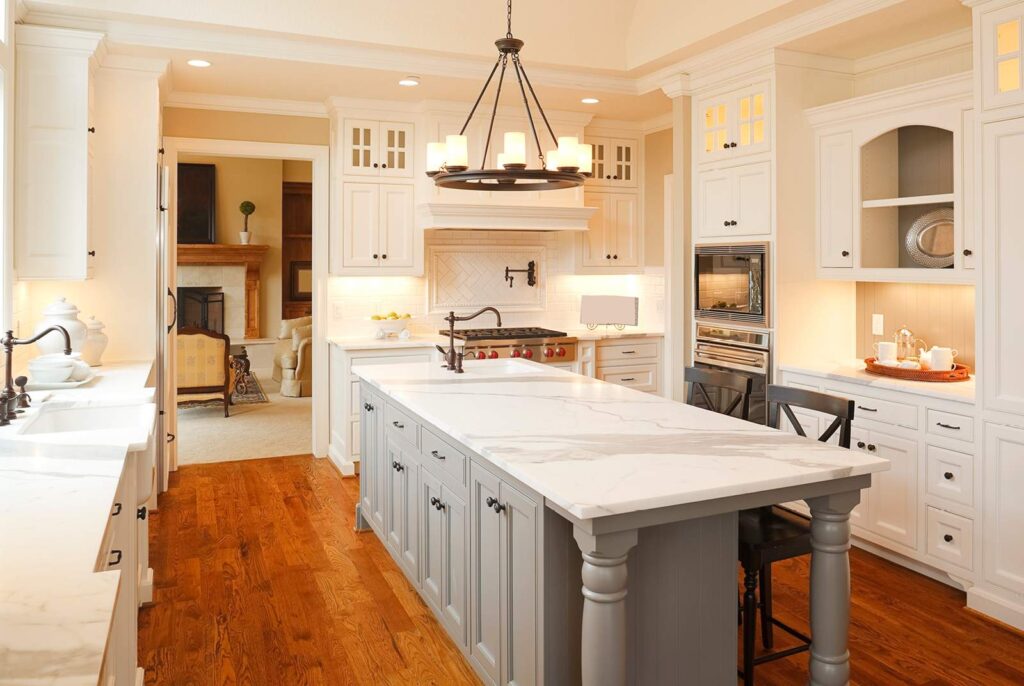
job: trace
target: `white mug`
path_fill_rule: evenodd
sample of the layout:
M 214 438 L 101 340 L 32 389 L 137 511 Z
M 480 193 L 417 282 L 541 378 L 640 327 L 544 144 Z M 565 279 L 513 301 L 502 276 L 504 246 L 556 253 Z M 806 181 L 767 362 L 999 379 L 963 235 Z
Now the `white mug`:
M 897 358 L 897 346 L 895 342 L 889 341 L 881 341 L 874 344 L 874 348 L 876 352 L 878 362 L 882 362 L 895 361 Z
M 930 364 L 931 369 L 938 371 L 946 371 L 954 369 L 954 358 L 959 354 L 955 349 L 933 346 L 929 352 Z

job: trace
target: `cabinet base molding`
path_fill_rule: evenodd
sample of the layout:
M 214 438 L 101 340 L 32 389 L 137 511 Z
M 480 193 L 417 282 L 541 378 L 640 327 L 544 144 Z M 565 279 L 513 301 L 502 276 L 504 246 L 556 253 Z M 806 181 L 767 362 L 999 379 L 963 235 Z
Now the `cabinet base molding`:
M 153 603 L 153 569 L 149 566 L 145 571 L 139 583 L 138 597 L 139 605 L 142 606 Z
M 359 461 L 356 457 L 351 460 L 346 459 L 335 445 L 331 444 L 328 448 L 328 457 L 343 476 L 347 477 L 356 476 L 359 472 Z
M 985 615 L 1011 627 L 1019 631 L 1024 631 L 1024 596 L 1008 591 L 1004 591 L 987 585 L 977 585 L 967 590 L 967 608 Z
M 966 590 L 965 582 L 970 585 L 969 579 L 959 575 L 955 577 L 937 568 L 882 547 L 862 538 L 856 530 L 852 535 L 851 540 L 852 544 L 859 548 L 888 561 L 906 568 L 931 579 L 960 590 Z

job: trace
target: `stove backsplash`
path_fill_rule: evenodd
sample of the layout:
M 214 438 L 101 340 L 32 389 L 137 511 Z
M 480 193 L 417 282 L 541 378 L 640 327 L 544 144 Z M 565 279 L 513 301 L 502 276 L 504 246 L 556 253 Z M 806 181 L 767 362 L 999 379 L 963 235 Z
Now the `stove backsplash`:
M 425 245 L 426 277 L 334 277 L 329 280 L 330 318 L 327 334 L 334 337 L 372 336 L 376 330 L 369 317 L 394 311 L 414 315 L 409 328 L 415 334 L 430 334 L 445 326 L 443 318 L 449 309 L 468 313 L 488 304 L 500 308 L 505 326 L 541 326 L 566 331 L 580 330 L 580 295 L 632 295 L 640 298 L 639 329 L 660 331 L 663 327 L 664 297 L 664 277 L 660 274 L 626 275 L 574 275 L 575 234 L 561 232 L 430 231 Z M 530 259 L 537 261 L 538 283 L 534 289 L 526 285 L 526 274 L 516 274 L 512 289 L 504 279 L 504 267 L 524 268 Z M 492 318 L 485 314 L 465 327 L 492 327 Z

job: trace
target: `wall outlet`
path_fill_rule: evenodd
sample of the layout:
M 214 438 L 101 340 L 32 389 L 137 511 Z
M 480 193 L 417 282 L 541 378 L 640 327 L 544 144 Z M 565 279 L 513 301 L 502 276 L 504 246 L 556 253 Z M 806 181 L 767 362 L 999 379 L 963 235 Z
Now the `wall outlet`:
M 872 314 L 872 334 L 878 336 L 884 336 L 884 318 L 882 314 Z

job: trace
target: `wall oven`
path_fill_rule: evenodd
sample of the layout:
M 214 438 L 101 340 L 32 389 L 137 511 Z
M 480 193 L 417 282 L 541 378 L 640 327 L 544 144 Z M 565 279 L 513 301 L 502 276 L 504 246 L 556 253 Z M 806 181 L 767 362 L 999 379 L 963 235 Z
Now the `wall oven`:
M 752 379 L 749 420 L 759 424 L 767 424 L 766 387 L 770 383 L 771 365 L 770 332 L 728 328 L 711 325 L 698 324 L 696 328 L 696 341 L 694 349 L 694 366 L 738 374 Z M 719 390 L 707 389 L 711 398 L 720 407 L 729 405 L 733 398 L 725 398 L 724 405 L 716 395 Z M 699 393 L 694 398 L 696 406 L 706 406 Z M 719 391 L 733 395 L 730 390 Z
M 739 322 L 765 327 L 769 327 L 769 259 L 767 242 L 722 245 L 695 245 L 694 286 L 694 299 L 695 317 L 699 320 L 713 319 Z

